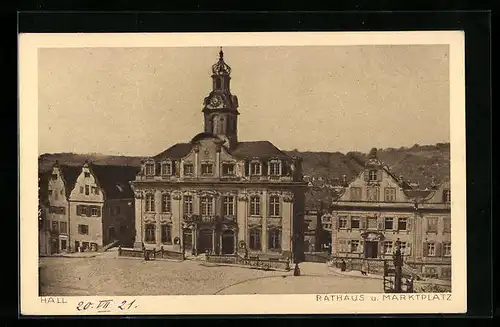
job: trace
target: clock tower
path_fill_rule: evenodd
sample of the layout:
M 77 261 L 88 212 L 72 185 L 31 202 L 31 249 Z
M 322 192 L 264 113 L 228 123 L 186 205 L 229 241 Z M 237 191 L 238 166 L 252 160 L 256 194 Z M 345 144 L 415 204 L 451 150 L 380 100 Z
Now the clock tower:
M 224 54 L 221 47 L 219 54 L 219 59 L 212 67 L 212 90 L 208 96 L 204 99 L 203 107 L 204 119 L 204 131 L 216 135 L 224 141 L 224 145 L 230 148 L 234 147 L 237 142 L 237 118 L 239 114 L 237 110 L 238 106 L 238 100 L 236 96 L 231 94 L 230 88 L 231 70 L 230 66 L 225 63 L 224 58 Z

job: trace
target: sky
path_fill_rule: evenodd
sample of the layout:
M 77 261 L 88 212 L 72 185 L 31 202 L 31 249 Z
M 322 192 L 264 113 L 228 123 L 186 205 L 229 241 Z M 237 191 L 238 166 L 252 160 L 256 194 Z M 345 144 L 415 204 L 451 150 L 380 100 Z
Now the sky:
M 283 150 L 342 152 L 357 151 L 367 152 L 373 147 L 382 148 L 432 144 L 450 141 L 449 49 L 447 45 L 364 45 L 349 46 L 224 47 L 224 59 L 232 67 L 231 92 L 239 99 L 238 137 L 240 141 L 268 140 Z M 211 67 L 218 59 L 219 47 L 169 47 L 165 48 L 45 48 L 38 51 L 39 154 L 65 152 L 122 155 L 152 156 L 179 142 L 189 142 L 192 137 L 203 130 L 202 102 L 212 89 Z

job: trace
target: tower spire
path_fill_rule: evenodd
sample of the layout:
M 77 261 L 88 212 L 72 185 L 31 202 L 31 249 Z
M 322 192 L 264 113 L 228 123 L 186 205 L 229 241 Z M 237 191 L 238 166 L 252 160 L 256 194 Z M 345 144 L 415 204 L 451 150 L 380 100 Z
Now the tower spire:
M 224 53 L 223 52 L 222 46 L 220 46 L 219 59 L 222 60 L 223 60 Z

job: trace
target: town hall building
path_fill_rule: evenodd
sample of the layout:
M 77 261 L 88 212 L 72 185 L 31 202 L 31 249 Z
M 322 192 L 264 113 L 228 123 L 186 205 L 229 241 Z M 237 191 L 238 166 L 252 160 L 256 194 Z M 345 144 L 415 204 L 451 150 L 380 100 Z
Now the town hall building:
M 203 102 L 204 131 L 195 136 L 187 143 L 176 144 L 143 162 L 141 170 L 131 184 L 135 194 L 135 248 L 177 250 L 194 255 L 205 253 L 220 254 L 246 253 L 263 257 L 298 257 L 302 252 L 305 193 L 307 185 L 303 180 L 301 159 L 290 157 L 268 141 L 241 142 L 238 138 L 239 99 L 230 92 L 231 69 L 224 60 L 224 55 L 221 48 L 218 61 L 212 66 L 212 89 Z

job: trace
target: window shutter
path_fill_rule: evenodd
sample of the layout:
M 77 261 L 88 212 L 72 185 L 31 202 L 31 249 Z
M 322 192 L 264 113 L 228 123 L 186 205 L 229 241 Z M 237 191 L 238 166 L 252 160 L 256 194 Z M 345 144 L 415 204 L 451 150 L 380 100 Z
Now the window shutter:
M 283 176 L 287 176 L 288 174 L 288 162 L 286 161 L 281 161 L 281 172 Z
M 365 241 L 361 240 L 360 241 L 359 245 L 360 244 L 358 249 L 358 253 L 364 253 L 364 242 Z
M 382 256 L 383 257 L 385 251 L 384 246 L 384 242 L 380 241 L 379 244 L 379 256 Z
M 161 163 L 155 163 L 155 174 L 153 175 L 160 175 L 161 173 Z
M 435 245 L 435 252 L 437 257 L 443 256 L 442 255 L 442 253 L 441 248 L 442 250 L 441 244 L 440 242 L 436 242 Z
M 412 245 L 411 243 L 407 243 L 406 247 L 406 251 L 405 251 L 407 256 L 410 256 L 411 255 Z
M 87 216 L 90 217 L 91 215 L 91 210 L 92 206 L 87 206 Z
M 399 229 L 398 226 L 398 222 L 399 218 L 398 217 L 394 217 L 393 220 L 393 230 L 396 231 Z
M 423 245 L 423 255 L 424 257 L 428 256 L 428 249 L 427 242 L 424 242 Z
M 369 180 L 369 172 L 370 171 L 366 170 L 364 172 L 364 180 L 368 182 Z
M 97 212 L 97 216 L 100 217 L 101 215 L 101 208 L 98 206 L 96 206 Z
M 82 206 L 78 205 L 76 207 L 76 212 L 77 216 L 80 216 L 81 214 L 81 207 Z
M 249 176 L 249 164 L 248 160 L 245 160 L 244 167 L 245 165 L 245 176 Z
M 384 230 L 384 218 L 381 218 L 379 221 L 378 229 L 380 230 Z
M 383 169 L 382 171 L 381 169 L 377 171 L 377 180 L 380 181 L 382 180 L 383 176 Z

